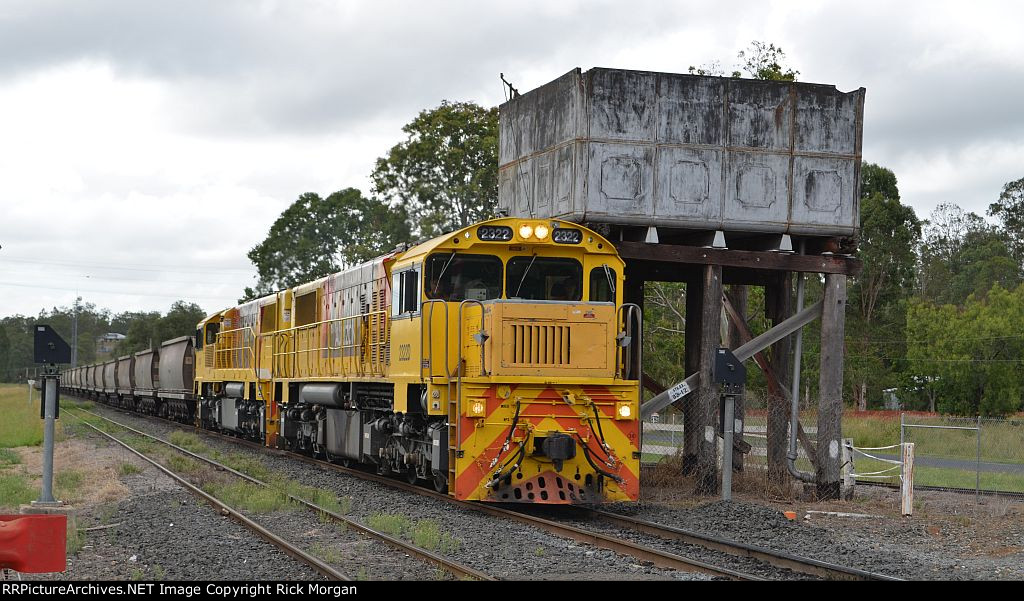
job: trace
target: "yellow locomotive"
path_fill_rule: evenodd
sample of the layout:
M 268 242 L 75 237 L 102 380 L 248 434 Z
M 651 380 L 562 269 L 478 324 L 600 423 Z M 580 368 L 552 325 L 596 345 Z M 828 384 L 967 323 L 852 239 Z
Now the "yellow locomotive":
M 363 463 L 416 480 L 429 480 L 458 499 L 562 504 L 637 500 L 639 492 L 640 433 L 639 414 L 639 307 L 622 303 L 623 262 L 609 242 L 588 228 L 556 220 L 499 218 L 453 232 L 314 281 L 214 314 L 199 324 L 196 339 L 195 394 L 201 426 L 237 433 L 272 446 L 321 456 L 344 463 Z

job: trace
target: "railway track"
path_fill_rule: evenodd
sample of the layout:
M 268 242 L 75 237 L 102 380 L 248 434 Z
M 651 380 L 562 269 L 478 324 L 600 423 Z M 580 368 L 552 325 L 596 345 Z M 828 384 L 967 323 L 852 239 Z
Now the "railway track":
M 207 464 L 214 468 L 231 474 L 248 482 L 264 488 L 270 485 L 221 463 L 157 437 L 88 410 L 78 409 L 69 412 L 89 427 L 155 466 L 194 493 L 200 496 L 293 557 L 308 564 L 327 578 L 334 580 L 352 580 L 324 562 L 268 531 L 245 516 L 124 442 L 76 415 L 73 411 L 81 411 L 127 431 L 171 448 L 184 455 Z M 295 495 L 287 494 L 289 500 L 315 512 L 319 515 L 386 544 L 436 567 L 460 579 L 496 580 L 489 575 L 364 525 L 357 521 L 332 511 Z
M 744 557 L 758 560 L 781 569 L 786 569 L 794 572 L 827 580 L 869 580 L 898 581 L 902 579 L 882 574 L 771 550 L 751 545 L 678 528 L 606 511 L 587 508 L 578 509 L 591 518 L 617 527 L 645 533 L 668 540 L 674 540 L 697 545 L 738 557 Z
M 260 452 L 283 456 L 337 472 L 372 481 L 391 488 L 436 499 L 464 509 L 526 524 L 558 536 L 635 558 L 662 568 L 708 574 L 717 577 L 736 580 L 766 580 L 761 576 L 687 557 L 648 545 L 638 544 L 618 537 L 495 505 L 460 501 L 427 488 L 362 470 L 346 467 L 311 457 L 268 448 L 256 442 L 158 418 L 162 422 L 245 446 Z M 601 510 L 576 508 L 578 515 L 623 529 L 649 535 L 665 541 L 677 541 L 736 557 L 749 559 L 779 569 L 816 578 L 833 580 L 901 580 L 895 577 L 771 550 L 638 519 Z M 149 418 L 154 417 L 130 413 L 138 417 Z

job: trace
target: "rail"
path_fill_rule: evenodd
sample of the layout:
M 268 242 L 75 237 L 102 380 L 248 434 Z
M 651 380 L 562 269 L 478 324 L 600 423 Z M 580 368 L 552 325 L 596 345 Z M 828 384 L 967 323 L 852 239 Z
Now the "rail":
M 448 495 L 381 475 L 357 469 L 345 467 L 301 454 L 290 453 L 286 455 L 291 459 L 386 486 L 394 489 L 417 494 L 453 505 L 466 510 L 519 521 L 563 537 L 639 558 L 658 566 L 687 571 L 709 573 L 728 578 L 761 580 L 765 578 L 693 560 L 607 535 L 540 518 L 499 506 L 474 502 L 456 500 Z M 859 580 L 900 580 L 894 577 L 803 557 L 781 554 L 775 551 L 702 535 L 663 525 L 651 523 L 657 527 L 657 536 L 680 539 L 679 533 L 694 537 L 693 544 L 735 555 L 751 557 L 779 567 L 825 578 Z M 259 443 L 194 427 L 193 431 L 252 449 L 265 454 L 277 454 Z M 632 520 L 631 528 L 644 523 L 639 520 Z M 770 557 L 757 557 L 762 554 L 774 556 L 782 562 L 775 561 Z M 162 419 L 149 416 L 140 416 L 144 419 Z M 587 508 L 577 508 L 583 512 L 591 511 Z M 783 561 L 801 565 L 784 565 Z M 624 517 L 619 514 L 610 514 L 617 518 Z M 831 573 L 814 573 L 823 570 Z M 610 512 L 594 510 L 606 514 Z
M 322 517 L 339 523 L 352 530 L 378 540 L 400 551 L 427 562 L 460 578 L 468 578 L 480 580 L 495 580 L 489 575 L 470 567 L 448 559 L 430 551 L 364 525 L 356 520 L 337 513 L 298 496 L 284 492 L 290 501 L 316 512 Z M 174 444 L 168 440 L 152 435 L 88 410 L 79 410 L 96 417 L 132 433 L 169 447 L 189 457 L 207 464 L 218 470 L 226 472 L 262 488 L 270 488 L 269 484 L 208 457 Z M 163 467 L 137 452 L 126 444 L 108 435 L 108 437 L 165 471 Z M 96 428 L 80 417 L 75 416 L 87 425 Z M 302 553 L 297 547 L 292 546 L 297 552 Z M 330 571 L 334 569 L 324 564 Z M 331 576 L 326 572 L 321 572 L 325 575 Z M 348 579 L 342 575 L 340 579 Z

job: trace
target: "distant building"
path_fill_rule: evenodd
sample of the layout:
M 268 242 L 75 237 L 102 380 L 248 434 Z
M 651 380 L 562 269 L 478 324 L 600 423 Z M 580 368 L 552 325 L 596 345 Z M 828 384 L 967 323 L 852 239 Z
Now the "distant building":
M 883 389 L 883 396 L 884 408 L 887 410 L 903 410 L 902 403 L 898 396 L 899 389 L 896 388 Z
M 118 343 L 127 337 L 119 333 L 108 333 L 97 338 L 96 347 L 96 362 L 106 361 L 115 358 L 115 350 Z

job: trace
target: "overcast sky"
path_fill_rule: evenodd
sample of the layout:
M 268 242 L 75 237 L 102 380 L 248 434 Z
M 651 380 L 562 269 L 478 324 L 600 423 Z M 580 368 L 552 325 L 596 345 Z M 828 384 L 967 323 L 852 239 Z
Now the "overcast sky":
M 729 72 L 739 51 L 756 39 L 781 45 L 802 81 L 834 84 L 842 91 L 867 88 L 863 158 L 895 170 L 903 198 L 924 219 L 939 202 L 954 202 L 981 215 L 1007 182 L 1024 176 L 1024 4 L 1013 2 L 706 2 L 632 1 L 402 2 L 337 0 L 227 1 L 0 0 L 0 316 L 72 304 L 75 296 L 113 310 L 165 310 L 179 297 L 196 302 L 209 312 L 232 304 L 256 275 L 245 253 L 263 239 L 278 214 L 303 192 L 329 193 L 352 185 L 368 192 L 371 164 L 402 138 L 400 128 L 420 111 L 448 99 L 495 105 L 504 100 L 499 71 L 525 92 L 575 68 L 610 67 L 678 72 L 717 60 Z

